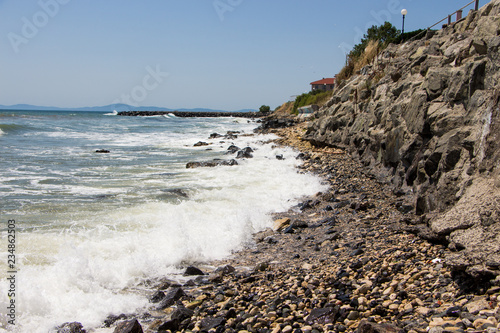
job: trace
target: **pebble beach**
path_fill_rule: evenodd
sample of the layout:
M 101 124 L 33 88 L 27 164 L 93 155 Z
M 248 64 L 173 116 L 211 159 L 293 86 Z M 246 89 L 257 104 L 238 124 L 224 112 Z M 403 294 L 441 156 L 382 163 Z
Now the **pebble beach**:
M 274 228 L 255 234 L 253 245 L 234 254 L 229 258 L 206 265 L 188 267 L 181 282 L 168 280 L 151 282 L 150 301 L 154 310 L 135 318 L 125 315 L 109 318 L 107 325 L 116 327 L 115 332 L 271 332 L 275 333 L 364 332 L 432 332 L 498 332 L 500 328 L 500 279 L 476 280 L 449 269 L 443 259 L 448 249 L 444 245 L 432 243 L 411 233 L 411 225 L 419 219 L 411 213 L 411 198 L 398 195 L 366 173 L 362 166 L 341 150 L 333 148 L 317 148 L 300 139 L 305 129 L 300 124 L 291 128 L 270 130 L 281 137 L 274 144 L 291 146 L 297 149 L 299 158 L 303 160 L 298 172 L 311 172 L 320 176 L 329 186 L 329 190 L 304 199 L 302 203 L 287 212 L 274 215 Z

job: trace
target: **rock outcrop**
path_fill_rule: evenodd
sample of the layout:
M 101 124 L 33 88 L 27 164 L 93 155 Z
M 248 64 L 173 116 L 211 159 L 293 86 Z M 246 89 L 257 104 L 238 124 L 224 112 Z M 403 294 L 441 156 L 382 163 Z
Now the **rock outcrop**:
M 476 275 L 500 275 L 500 90 L 499 86 L 500 76 L 500 0 L 493 0 L 478 11 L 471 11 L 466 18 L 439 31 L 428 31 L 423 39 L 390 46 L 378 55 L 374 62 L 344 84 L 337 87 L 329 103 L 319 111 L 307 130 L 305 138 L 316 145 L 345 148 L 365 165 L 379 180 L 391 183 L 395 193 L 413 195 L 414 211 L 421 219 L 412 222 L 423 235 L 446 244 L 455 252 L 446 261 L 457 270 Z

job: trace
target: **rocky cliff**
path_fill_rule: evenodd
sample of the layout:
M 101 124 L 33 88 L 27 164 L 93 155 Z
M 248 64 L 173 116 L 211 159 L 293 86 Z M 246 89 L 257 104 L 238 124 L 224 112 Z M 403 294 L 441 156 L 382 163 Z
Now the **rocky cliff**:
M 457 270 L 476 275 L 500 275 L 500 89 L 499 85 L 500 75 L 500 0 L 493 0 L 478 11 L 471 11 L 466 18 L 438 31 L 428 31 L 424 39 L 390 46 L 379 54 L 373 63 L 343 84 L 337 87 L 327 106 L 321 109 L 309 126 L 305 138 L 316 145 L 324 145 L 345 148 L 364 164 L 379 180 L 390 183 L 397 194 L 411 196 L 414 206 L 414 211 L 419 218 L 409 221 L 408 228 L 432 240 L 445 243 L 454 253 L 447 258 L 447 263 Z

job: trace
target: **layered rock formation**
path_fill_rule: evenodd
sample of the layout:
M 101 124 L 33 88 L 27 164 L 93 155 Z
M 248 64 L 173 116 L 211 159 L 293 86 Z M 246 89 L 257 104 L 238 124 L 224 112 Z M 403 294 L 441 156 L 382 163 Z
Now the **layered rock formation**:
M 500 78 L 500 0 L 493 0 L 478 11 L 471 11 L 466 18 L 439 31 L 428 31 L 425 38 L 400 45 L 391 45 L 378 55 L 373 64 L 362 69 L 361 73 L 336 88 L 333 97 L 326 107 L 319 111 L 307 130 L 305 138 L 314 144 L 346 148 L 381 180 L 392 183 L 395 193 L 413 195 L 414 211 L 421 218 L 408 227 L 435 241 L 445 242 L 454 252 L 446 261 L 457 270 L 476 275 L 500 275 L 500 89 L 498 85 Z

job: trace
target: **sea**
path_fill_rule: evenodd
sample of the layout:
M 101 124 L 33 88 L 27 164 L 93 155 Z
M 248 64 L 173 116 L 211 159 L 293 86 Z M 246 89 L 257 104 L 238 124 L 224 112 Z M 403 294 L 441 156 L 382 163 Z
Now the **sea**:
M 113 332 L 112 328 L 102 328 L 103 321 L 110 315 L 141 313 L 149 308 L 148 296 L 153 292 L 143 284 L 146 280 L 179 277 L 187 265 L 201 265 L 230 256 L 240 249 L 252 245 L 252 234 L 273 226 L 272 213 L 294 209 L 303 197 L 324 190 L 325 186 L 317 176 L 298 171 L 297 151 L 272 144 L 275 135 L 253 134 L 259 124 L 253 120 L 238 118 L 178 118 L 172 115 L 148 117 L 122 117 L 115 113 L 50 111 L 0 111 L 0 332 L 55 332 L 57 326 L 66 322 L 79 322 L 90 332 Z M 236 158 L 227 154 L 228 147 L 233 144 L 241 148 L 252 147 L 254 158 L 238 159 L 238 165 L 186 169 L 187 162 Z M 239 132 L 236 139 L 209 138 L 212 133 L 224 135 L 229 131 Z M 207 142 L 207 146 L 194 146 L 199 141 Z M 110 153 L 95 153 L 106 149 Z

